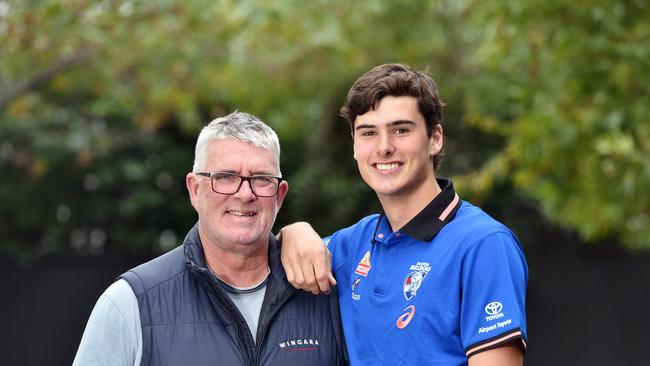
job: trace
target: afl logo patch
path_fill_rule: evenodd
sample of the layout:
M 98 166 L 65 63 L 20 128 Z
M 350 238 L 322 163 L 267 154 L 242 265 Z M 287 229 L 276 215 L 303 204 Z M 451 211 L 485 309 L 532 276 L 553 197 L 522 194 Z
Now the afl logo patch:
M 366 277 L 371 267 L 370 258 L 370 251 L 367 251 L 361 260 L 356 268 L 355 273 L 362 276 Z

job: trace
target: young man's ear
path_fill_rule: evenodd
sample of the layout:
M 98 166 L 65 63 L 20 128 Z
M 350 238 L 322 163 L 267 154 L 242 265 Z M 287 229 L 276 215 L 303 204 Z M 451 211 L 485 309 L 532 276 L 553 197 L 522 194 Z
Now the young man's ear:
M 353 157 L 355 161 L 356 159 L 356 149 L 354 147 L 354 135 L 355 137 L 354 130 L 354 126 L 351 126 L 350 131 L 350 137 L 352 138 L 353 144 Z
M 439 123 L 438 125 L 434 126 L 431 136 L 429 139 L 430 147 L 430 156 L 434 156 L 439 154 L 442 150 L 444 139 L 443 131 L 442 127 Z

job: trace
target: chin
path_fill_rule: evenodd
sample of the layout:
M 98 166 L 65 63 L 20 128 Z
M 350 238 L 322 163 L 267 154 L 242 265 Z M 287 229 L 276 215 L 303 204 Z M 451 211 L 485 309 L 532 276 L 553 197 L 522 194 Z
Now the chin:
M 234 243 L 242 245 L 252 245 L 257 243 L 260 239 L 259 237 L 243 236 L 235 236 L 231 238 L 231 242 Z
M 247 230 L 244 232 L 238 233 L 234 233 L 230 236 L 231 242 L 245 245 L 249 245 L 256 244 L 264 239 L 267 239 L 268 235 L 262 235 L 263 231 Z
M 397 194 L 403 188 L 400 186 L 389 184 L 368 184 L 371 189 L 378 195 L 384 195 L 384 196 Z

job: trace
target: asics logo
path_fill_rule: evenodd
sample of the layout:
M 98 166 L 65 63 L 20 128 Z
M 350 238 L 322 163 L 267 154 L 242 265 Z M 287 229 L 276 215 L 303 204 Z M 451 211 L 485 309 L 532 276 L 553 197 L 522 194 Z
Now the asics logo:
M 415 312 L 415 305 L 411 305 L 407 307 L 402 311 L 407 311 L 407 312 L 401 315 L 397 320 L 396 325 L 398 329 L 404 329 L 409 324 L 413 317 Z

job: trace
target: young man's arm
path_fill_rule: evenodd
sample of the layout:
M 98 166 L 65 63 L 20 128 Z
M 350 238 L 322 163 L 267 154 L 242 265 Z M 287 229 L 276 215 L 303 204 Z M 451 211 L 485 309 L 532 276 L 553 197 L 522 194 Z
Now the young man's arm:
M 474 366 L 507 365 L 522 366 L 526 344 L 525 295 L 528 273 L 527 266 L 523 252 L 518 242 L 510 231 L 499 231 L 488 235 L 470 249 L 463 260 L 465 269 L 463 273 L 463 296 L 461 312 L 461 332 L 465 349 L 469 357 L 469 365 Z
M 468 363 L 469 366 L 523 366 L 523 356 L 522 351 L 517 340 L 497 348 L 479 353 L 469 358 Z
M 281 260 L 287 276 L 287 280 L 295 287 L 315 294 L 326 293 L 330 293 L 330 286 L 337 285 L 331 271 L 331 255 L 321 238 L 307 222 L 298 222 L 285 227 L 281 229 L 278 238 L 282 242 L 281 251 Z

